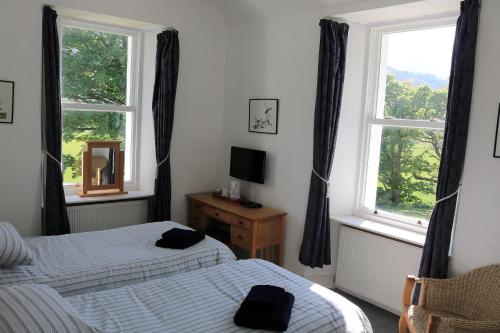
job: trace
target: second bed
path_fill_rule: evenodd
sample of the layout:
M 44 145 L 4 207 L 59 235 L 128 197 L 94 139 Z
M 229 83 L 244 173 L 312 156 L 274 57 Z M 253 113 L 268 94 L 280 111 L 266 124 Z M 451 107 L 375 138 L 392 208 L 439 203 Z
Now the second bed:
M 237 261 L 121 288 L 80 295 L 66 298 L 76 312 L 85 323 L 101 332 L 111 333 L 120 332 L 179 332 L 258 332 L 234 325 L 233 317 L 251 287 L 255 285 L 274 285 L 279 286 L 296 296 L 287 332 L 371 333 L 372 329 L 370 323 L 364 313 L 355 305 L 343 297 L 330 290 L 311 282 L 269 262 L 257 259 Z

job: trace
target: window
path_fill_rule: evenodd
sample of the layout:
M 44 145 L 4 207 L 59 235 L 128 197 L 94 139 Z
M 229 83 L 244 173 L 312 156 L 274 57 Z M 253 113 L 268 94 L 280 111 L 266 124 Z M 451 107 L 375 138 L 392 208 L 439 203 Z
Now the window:
M 435 200 L 436 186 L 444 134 L 449 75 L 455 30 L 455 22 L 450 20 L 441 20 L 426 23 L 410 24 L 373 29 L 371 39 L 370 70 L 368 79 L 363 163 L 358 207 L 361 212 L 377 215 L 394 221 L 425 226 L 431 215 Z
M 139 39 L 139 32 L 73 21 L 63 20 L 61 24 L 61 94 L 63 114 L 62 124 L 62 146 L 64 181 L 66 188 L 82 183 L 82 154 L 85 142 L 92 140 L 104 140 L 123 141 L 122 147 L 125 151 L 125 173 L 124 180 L 129 187 L 135 187 L 135 153 L 136 121 L 139 111 L 138 104 L 139 98 L 137 80 L 138 75 Z

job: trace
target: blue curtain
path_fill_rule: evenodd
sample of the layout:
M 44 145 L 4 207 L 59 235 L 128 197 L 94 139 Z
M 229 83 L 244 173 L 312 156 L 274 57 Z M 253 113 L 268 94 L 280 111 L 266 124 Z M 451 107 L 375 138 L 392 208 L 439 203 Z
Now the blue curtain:
M 320 21 L 321 33 L 318 73 L 314 128 L 313 169 L 311 176 L 308 203 L 303 238 L 300 250 L 299 259 L 302 264 L 312 267 L 323 267 L 323 265 L 331 263 L 330 240 L 330 230 L 328 185 L 334 154 L 341 106 L 345 69 L 346 51 L 349 25 L 324 19 Z
M 42 92 L 42 149 L 44 153 L 43 178 L 42 228 L 43 235 L 56 235 L 69 233 L 70 229 L 65 200 L 61 162 L 62 114 L 60 92 L 59 43 L 57 27 L 57 12 L 46 5 L 43 9 L 42 48 L 42 81 L 43 85 Z
M 438 202 L 433 210 L 428 229 L 419 271 L 419 277 L 446 278 L 448 273 L 449 250 L 457 200 L 457 196 L 461 180 L 465 156 L 474 77 L 475 57 L 479 12 L 479 0 L 467 0 L 461 2 L 461 12 L 457 24 L 452 59 L 449 88 L 445 132 L 438 179 L 436 198 Z M 450 198 L 439 202 L 439 200 L 449 196 Z
M 155 184 L 155 192 L 151 204 L 150 221 L 161 221 L 170 220 L 171 216 L 171 180 L 170 157 L 170 146 L 171 142 L 174 118 L 174 111 L 178 73 L 179 63 L 179 45 L 178 32 L 174 30 L 167 30 L 157 35 L 156 71 L 153 98 L 153 114 L 155 138 L 157 169 L 157 174 Z

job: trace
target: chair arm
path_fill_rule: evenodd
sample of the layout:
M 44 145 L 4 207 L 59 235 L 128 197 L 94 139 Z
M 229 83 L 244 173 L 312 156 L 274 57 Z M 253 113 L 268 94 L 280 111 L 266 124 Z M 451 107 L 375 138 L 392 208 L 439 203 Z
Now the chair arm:
M 408 275 L 406 278 L 404 287 L 403 292 L 403 306 L 409 306 L 411 305 L 412 297 L 412 292 L 416 283 L 420 283 L 420 279 L 412 275 Z
M 462 319 L 448 319 L 448 324 L 450 328 L 450 332 L 471 333 L 500 333 L 500 321 L 478 321 Z
M 428 319 L 427 321 L 425 333 L 438 333 L 439 328 L 441 324 L 441 317 L 437 315 L 431 314 Z
M 467 288 L 465 288 L 466 282 L 460 277 L 456 278 L 442 279 L 425 278 L 421 278 L 420 281 L 422 285 L 420 293 L 419 305 L 423 306 L 431 310 L 438 310 L 448 312 L 456 312 L 458 306 L 466 301 L 470 296 L 467 292 Z
M 437 315 L 433 315 L 431 314 L 427 322 L 426 329 L 425 333 L 500 333 L 500 321 L 477 321 L 464 319 L 450 318 L 441 317 Z

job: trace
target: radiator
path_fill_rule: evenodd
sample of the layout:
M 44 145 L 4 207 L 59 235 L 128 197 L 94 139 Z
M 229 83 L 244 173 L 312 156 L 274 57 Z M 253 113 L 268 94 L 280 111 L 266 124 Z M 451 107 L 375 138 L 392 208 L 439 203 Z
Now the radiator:
M 147 222 L 148 205 L 146 200 L 139 200 L 137 201 L 131 201 L 112 203 L 90 205 L 72 206 L 68 207 L 68 214 L 70 225 L 70 229 L 72 233 L 77 233 L 81 232 L 94 231 L 123 227 Z
M 335 283 L 334 287 L 366 300 L 396 314 L 400 314 L 402 309 L 402 293 L 406 274 L 417 274 L 422 251 L 420 247 L 404 243 L 343 225 L 340 226 L 339 249 Z

